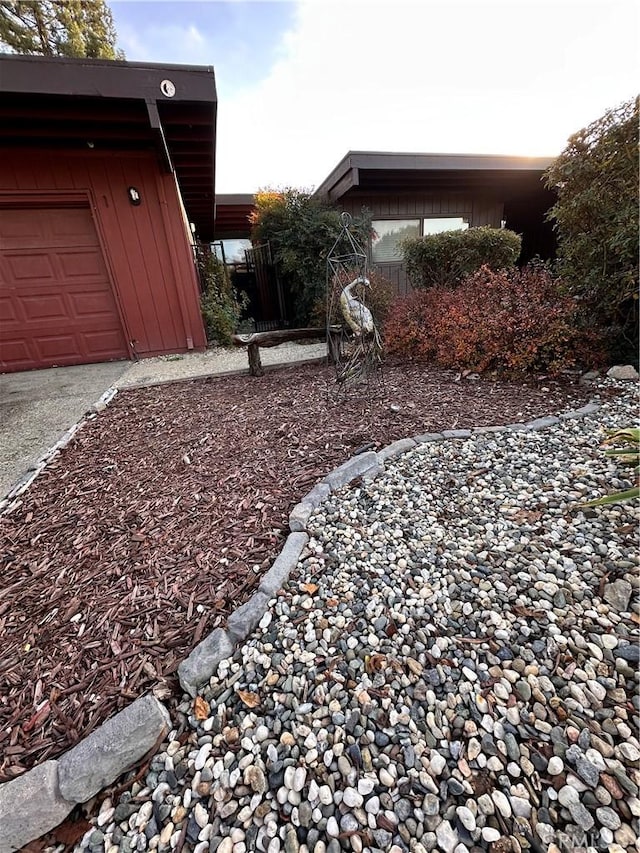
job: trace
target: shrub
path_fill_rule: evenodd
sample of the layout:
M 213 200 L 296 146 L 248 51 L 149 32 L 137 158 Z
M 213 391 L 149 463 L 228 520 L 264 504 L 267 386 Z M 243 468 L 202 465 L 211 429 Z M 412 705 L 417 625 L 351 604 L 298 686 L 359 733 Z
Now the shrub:
M 370 286 L 363 295 L 364 301 L 371 311 L 378 328 L 382 330 L 394 298 L 393 284 L 376 270 L 369 270 L 368 275 Z M 333 314 L 330 321 L 335 325 L 342 322 L 339 304 L 339 297 L 342 289 L 346 283 L 356 277 L 355 271 L 352 275 L 345 275 L 343 280 L 334 282 L 334 290 L 332 302 L 333 308 Z M 324 327 L 327 321 L 326 290 L 321 298 L 317 299 L 311 315 L 311 321 L 314 326 Z
M 197 250 L 197 262 L 202 289 L 201 298 L 201 308 L 207 339 L 211 343 L 215 341 L 222 346 L 232 346 L 232 336 L 236 331 L 242 310 L 246 307 L 248 301 L 245 294 L 237 294 L 231 284 L 226 268 L 208 246 L 200 245 Z
M 383 338 L 385 350 L 389 355 L 396 355 L 408 360 L 427 361 L 435 361 L 437 353 L 436 341 L 433 335 L 433 323 L 438 313 L 440 301 L 444 291 L 438 287 L 425 291 L 414 291 L 407 296 L 396 300 L 392 305 L 383 328 Z
M 576 364 L 591 364 L 599 359 L 598 341 L 580 325 L 576 300 L 559 293 L 559 284 L 546 267 L 539 263 L 518 269 L 494 271 L 485 266 L 454 290 L 442 287 L 412 294 L 394 305 L 386 325 L 384 337 L 387 351 L 405 357 L 431 360 L 446 368 L 465 369 L 478 372 L 491 371 L 508 375 L 521 375 L 530 371 L 559 372 Z
M 294 320 L 297 325 L 307 325 L 315 305 L 323 296 L 326 283 L 326 268 L 327 256 L 340 232 L 340 215 L 338 211 L 306 190 L 287 188 L 281 191 L 263 190 L 257 193 L 255 199 L 256 210 L 252 217 L 252 239 L 254 243 L 269 242 L 276 267 L 285 289 L 292 295 Z M 370 217 L 363 212 L 362 220 L 353 223 L 354 232 L 366 244 L 370 228 Z
M 555 190 L 559 199 L 550 211 L 558 237 L 558 267 L 569 292 L 579 297 L 593 319 L 608 330 L 609 355 L 615 359 L 637 359 L 638 322 L 638 182 L 639 178 L 638 155 L 639 100 L 633 99 L 607 112 L 600 118 L 571 136 L 563 153 L 552 163 L 546 174 L 547 186 Z
M 408 277 L 415 288 L 424 289 L 435 286 L 455 287 L 465 278 L 484 266 L 496 271 L 516 264 L 521 248 L 521 237 L 510 230 L 487 227 L 477 227 L 462 231 L 448 231 L 417 238 L 408 238 L 401 242 Z

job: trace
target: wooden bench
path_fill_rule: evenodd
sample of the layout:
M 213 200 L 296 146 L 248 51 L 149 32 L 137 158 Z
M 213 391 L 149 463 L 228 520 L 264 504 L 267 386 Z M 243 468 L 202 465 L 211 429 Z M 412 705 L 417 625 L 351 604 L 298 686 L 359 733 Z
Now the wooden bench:
M 326 338 L 328 330 L 324 327 L 301 328 L 258 332 L 247 335 L 234 335 L 232 339 L 235 345 L 248 347 L 249 373 L 253 376 L 262 376 L 265 372 L 261 362 L 259 347 L 273 347 L 286 342 L 317 338 Z M 340 340 L 341 326 L 332 326 L 329 330 L 329 357 L 332 362 L 339 360 L 340 352 Z

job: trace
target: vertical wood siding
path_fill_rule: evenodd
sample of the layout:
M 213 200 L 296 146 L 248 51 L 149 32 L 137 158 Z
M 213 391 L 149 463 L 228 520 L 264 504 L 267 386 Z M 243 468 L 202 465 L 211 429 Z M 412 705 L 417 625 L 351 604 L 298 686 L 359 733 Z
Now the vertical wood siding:
M 421 195 L 403 195 L 390 193 L 383 195 L 369 195 L 362 193 L 356 193 L 343 197 L 339 203 L 340 208 L 357 218 L 364 206 L 371 211 L 373 219 L 396 218 L 421 218 L 444 216 L 459 216 L 469 220 L 470 227 L 474 227 L 486 225 L 499 228 L 503 218 L 504 206 L 502 201 L 488 195 L 453 192 L 443 192 Z M 392 282 L 396 295 L 405 295 L 413 290 L 402 263 L 393 262 L 374 265 L 374 268 Z
M 38 204 L 38 194 L 54 201 L 56 196 L 79 191 L 87 193 L 127 337 L 135 354 L 142 356 L 205 347 L 206 340 L 199 307 L 199 286 L 174 176 L 162 174 L 152 153 L 103 153 L 93 152 L 70 154 L 58 152 L 4 151 L 0 163 L 0 206 L 3 194 L 34 195 L 34 204 Z M 142 201 L 136 208 L 130 204 L 127 191 L 132 185 L 140 192 Z

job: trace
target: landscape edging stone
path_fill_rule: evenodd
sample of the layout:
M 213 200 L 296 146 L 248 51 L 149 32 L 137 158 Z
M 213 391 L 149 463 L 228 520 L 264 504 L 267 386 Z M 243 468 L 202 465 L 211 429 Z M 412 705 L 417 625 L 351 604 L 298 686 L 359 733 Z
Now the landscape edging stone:
M 548 416 L 535 419 L 532 421 L 527 423 L 526 426 L 532 431 L 538 431 L 542 429 L 545 429 L 550 426 L 560 423 L 560 418 L 553 416 Z
M 270 596 L 259 590 L 250 599 L 234 611 L 231 614 L 227 619 L 227 632 L 233 643 L 237 643 L 244 640 L 257 626 L 268 607 L 271 596 Z
M 0 784 L 0 853 L 15 851 L 53 829 L 67 817 L 77 803 L 85 802 L 133 766 L 170 730 L 171 722 L 167 709 L 154 696 L 148 695 L 140 698 L 107 720 L 90 734 L 56 760 L 45 761 L 13 780 Z M 127 747 L 122 750 L 123 741 Z
M 412 438 L 404 438 L 396 441 L 388 445 L 379 451 L 377 453 L 378 460 L 382 463 L 389 459 L 394 458 L 416 447 L 416 440 Z
M 65 800 L 60 793 L 58 782 L 58 760 L 48 760 L 18 777 L 0 785 L 0 824 L 2 831 L 0 838 L 0 853 L 13 853 L 38 838 L 63 821 L 75 807 L 75 803 Z
M 472 433 L 470 429 L 453 429 L 449 430 L 445 430 L 441 433 L 445 439 L 453 438 L 456 439 L 462 439 L 471 437 Z
M 363 476 L 367 471 L 379 467 L 379 463 L 378 454 L 372 450 L 355 456 L 353 456 L 327 474 L 323 479 L 322 482 L 328 485 L 332 492 L 337 490 L 350 482 L 358 476 Z
M 299 559 L 301 553 L 309 538 L 306 532 L 300 531 L 294 531 L 288 537 L 280 553 L 276 558 L 268 572 L 262 578 L 258 590 L 272 599 L 277 592 L 283 586 Z
M 179 664 L 177 672 L 181 687 L 193 698 L 197 695 L 197 690 L 202 684 L 206 683 L 217 668 L 218 664 L 232 655 L 235 647 L 227 632 L 221 628 L 216 628 L 195 647 L 188 656 Z
M 171 720 L 167 710 L 153 695 L 145 695 L 136 700 L 108 720 L 64 754 L 57 762 L 59 791 L 64 799 L 73 803 L 85 802 L 129 769 L 152 748 L 156 742 L 171 729 Z
M 578 419 L 594 413 L 599 410 L 600 404 L 594 401 L 592 401 L 577 409 L 562 413 L 558 416 L 561 421 L 563 420 Z
M 441 433 L 436 432 L 430 433 L 421 434 L 413 436 L 413 440 L 418 444 L 441 442 L 444 441 L 444 435 Z
M 302 501 L 295 505 L 289 515 L 289 527 L 292 532 L 301 532 L 306 530 L 307 523 L 310 516 L 316 507 L 312 504 L 305 501 Z

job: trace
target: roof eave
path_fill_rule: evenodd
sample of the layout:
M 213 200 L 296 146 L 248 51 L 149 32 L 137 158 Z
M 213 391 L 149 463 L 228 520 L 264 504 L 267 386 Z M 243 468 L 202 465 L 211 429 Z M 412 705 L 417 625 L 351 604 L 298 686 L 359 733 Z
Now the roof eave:
M 359 185 L 361 170 L 441 172 L 454 171 L 495 172 L 525 172 L 542 173 L 553 161 L 553 157 L 524 157 L 500 155 L 454 154 L 437 154 L 359 151 L 349 151 L 330 174 L 316 189 L 315 194 L 330 201 L 336 201 L 351 189 Z

